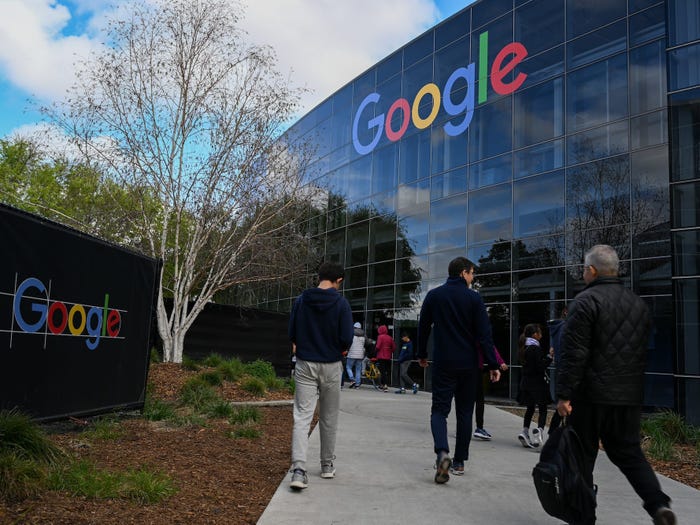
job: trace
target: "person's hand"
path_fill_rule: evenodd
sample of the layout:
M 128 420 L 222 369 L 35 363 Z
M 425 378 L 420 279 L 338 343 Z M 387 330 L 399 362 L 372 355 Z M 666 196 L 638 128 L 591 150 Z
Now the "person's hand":
M 506 371 L 507 371 L 509 367 L 508 366 L 506 363 L 502 363 L 500 366 L 500 370 L 505 372 Z
M 560 399 L 557 404 L 556 410 L 560 416 L 564 417 L 569 416 L 572 412 L 572 408 L 569 400 L 562 400 Z
M 428 366 L 428 360 L 425 358 L 421 358 L 417 361 L 419 361 L 419 365 L 423 368 L 429 367 Z
M 497 370 L 490 370 L 489 373 L 490 378 L 491 382 L 498 382 L 500 379 L 501 375 L 500 371 L 496 369 Z

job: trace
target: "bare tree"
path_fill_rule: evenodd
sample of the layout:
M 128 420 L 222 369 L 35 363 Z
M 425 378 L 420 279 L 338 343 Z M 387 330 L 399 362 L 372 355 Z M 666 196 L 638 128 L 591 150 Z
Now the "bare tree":
M 85 155 L 113 180 L 132 187 L 147 187 L 149 198 L 155 194 L 160 205 L 154 209 L 151 200 L 141 208 L 134 232 L 145 241 L 151 255 L 164 261 L 158 289 L 157 318 L 166 361 L 181 362 L 185 335 L 196 317 L 217 292 L 234 285 L 279 278 L 292 273 L 305 259 L 302 247 L 308 245 L 303 232 L 290 225 L 305 208 L 298 189 L 307 156 L 303 147 L 279 141 L 283 127 L 296 110 L 299 94 L 275 69 L 275 56 L 270 48 L 248 45 L 239 26 L 241 7 L 225 0 L 157 0 L 153 2 L 133 2 L 121 7 L 111 22 L 103 50 L 85 62 L 66 102 L 46 111 L 74 136 Z M 172 308 L 166 308 L 166 297 L 172 297 Z

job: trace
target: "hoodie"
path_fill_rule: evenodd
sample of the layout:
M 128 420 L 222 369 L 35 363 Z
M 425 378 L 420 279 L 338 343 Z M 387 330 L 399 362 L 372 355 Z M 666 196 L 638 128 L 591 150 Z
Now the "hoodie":
M 334 288 L 311 288 L 306 290 L 295 300 L 290 317 L 288 334 L 291 341 L 296 344 L 296 354 L 298 359 L 315 362 L 334 362 L 342 360 L 342 352 L 348 349 L 352 343 L 353 337 L 353 323 L 351 309 L 347 300 Z
M 365 331 L 361 328 L 355 327 L 353 341 L 348 353 L 347 357 L 351 359 L 363 359 L 365 356 Z
M 391 360 L 396 346 L 392 337 L 388 335 L 388 328 L 384 325 L 379 325 L 378 332 L 379 335 L 377 339 L 376 346 L 377 353 L 376 354 L 377 359 L 384 360 Z

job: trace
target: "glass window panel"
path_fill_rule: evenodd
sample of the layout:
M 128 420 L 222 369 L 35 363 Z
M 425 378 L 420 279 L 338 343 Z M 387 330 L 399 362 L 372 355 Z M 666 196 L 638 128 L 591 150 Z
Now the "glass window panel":
M 430 188 L 431 180 L 428 178 L 409 185 L 402 185 L 398 187 L 397 212 L 403 215 L 413 214 L 426 212 L 429 210 L 430 194 Z
M 472 9 L 472 16 L 473 28 L 478 28 L 493 19 L 504 14 L 513 9 L 512 0 L 481 0 L 480 2 L 476 3 Z
M 466 193 L 431 203 L 430 230 L 430 239 L 429 246 L 431 252 L 441 250 L 452 248 L 464 248 L 466 241 L 466 222 L 467 198 Z
M 398 150 L 396 143 L 391 145 L 378 149 L 373 152 L 372 182 L 371 189 L 373 194 L 384 192 L 388 191 L 396 187 L 397 160 Z
M 678 372 L 682 374 L 700 374 L 700 279 L 683 279 L 674 281 L 675 290 L 676 332 L 678 343 Z
M 648 307 L 652 320 L 652 328 L 649 340 L 649 349 L 647 359 L 647 372 L 671 372 L 673 369 L 674 353 L 673 342 L 674 338 L 673 333 L 673 305 L 671 297 L 645 297 L 644 300 Z
M 422 290 L 420 282 L 414 282 L 408 283 L 397 284 L 395 287 L 395 303 L 397 308 L 405 309 L 408 308 L 419 308 L 422 301 L 421 296 L 421 292 Z M 415 340 L 415 334 L 411 337 Z M 402 310 L 402 317 L 405 310 Z
M 671 375 L 664 375 L 647 373 L 644 377 L 644 397 L 643 404 L 649 407 L 674 409 L 675 405 L 675 386 L 674 388 L 675 378 Z
M 327 230 L 331 230 L 339 228 L 345 226 L 346 222 L 346 210 L 345 205 L 341 207 L 329 211 L 327 215 Z
M 326 238 L 325 255 L 325 260 L 331 262 L 337 263 L 345 267 L 345 230 L 336 230 L 338 231 L 328 233 Z
M 669 44 L 673 46 L 700 39 L 700 3 L 684 0 L 667 0 L 669 16 L 668 15 L 669 38 Z
M 477 245 L 470 245 L 468 249 L 467 256 L 477 267 L 477 274 L 509 271 L 511 268 L 511 242 L 502 242 L 500 243 L 492 243 Z
M 570 165 L 602 158 L 609 156 L 627 152 L 629 149 L 628 138 L 628 121 L 624 120 L 610 125 L 590 130 L 570 136 L 567 140 L 568 165 Z
M 631 164 L 632 200 L 632 221 L 638 224 L 636 228 L 640 233 L 655 229 L 658 225 L 666 223 L 670 220 L 669 197 L 668 152 L 666 147 L 662 146 L 637 152 L 630 156 Z
M 527 74 L 527 78 L 523 86 L 528 87 L 547 79 L 564 73 L 564 46 L 562 45 L 526 59 L 522 64 L 521 70 Z
M 397 283 L 414 283 L 428 277 L 427 276 L 427 262 L 425 258 L 413 257 L 406 258 L 403 258 L 396 261 L 396 279 Z
M 666 106 L 666 54 L 664 41 L 657 41 L 630 51 L 630 80 L 629 85 L 631 114 L 636 114 L 660 108 Z
M 402 257 L 426 253 L 428 249 L 429 216 L 427 212 L 422 214 L 401 218 L 398 225 L 397 246 L 397 256 Z
M 476 243 L 510 239 L 512 230 L 512 190 L 510 184 L 497 186 L 474 191 L 469 194 L 469 204 L 468 237 L 470 243 Z
M 432 56 L 404 70 L 402 81 L 402 94 L 408 101 L 411 106 L 418 91 L 425 85 L 433 81 L 433 61 Z M 425 96 L 421 101 L 421 107 L 432 102 L 432 96 Z M 391 101 L 393 102 L 396 98 Z
M 561 77 L 514 94 L 515 147 L 521 147 L 551 139 L 564 134 L 564 81 Z
M 344 289 L 362 288 L 367 286 L 368 267 L 363 265 L 362 266 L 346 268 L 345 270 Z
M 556 266 L 563 266 L 565 261 L 565 248 L 563 235 L 556 235 L 554 236 L 540 237 L 521 239 L 513 242 L 513 269 L 520 270 L 536 268 L 546 268 Z
M 426 177 L 430 174 L 430 141 L 431 135 L 427 130 L 410 135 L 399 142 L 399 182 L 404 183 L 411 182 Z
M 631 140 L 631 149 L 634 150 L 668 142 L 668 119 L 667 112 L 664 110 L 632 118 L 630 122 Z
M 679 181 L 700 178 L 700 90 L 695 89 L 690 92 L 673 96 L 671 114 L 671 146 L 672 156 L 671 161 L 672 167 L 671 171 L 672 181 Z
M 691 183 L 687 184 L 679 184 L 673 186 L 673 227 L 677 228 L 692 227 L 700 226 L 700 183 Z
M 564 227 L 565 210 L 564 205 L 565 180 L 564 171 L 559 171 L 524 179 L 513 184 L 513 225 L 514 237 L 522 237 L 534 235 L 552 234 L 562 232 Z
M 629 17 L 630 46 L 634 46 L 653 39 L 665 36 L 665 12 L 664 5 L 661 4 Z
M 380 84 L 402 71 L 402 52 L 398 51 L 388 57 L 377 65 L 377 71 L 376 75 L 378 84 Z
M 354 203 L 348 207 L 347 214 L 347 223 L 348 225 L 368 220 L 373 213 L 371 209 L 372 205 L 369 198 Z
M 432 30 L 430 30 L 407 45 L 404 49 L 404 67 L 408 67 L 433 52 L 433 42 L 434 34 Z
M 610 55 L 617 53 L 626 49 L 627 25 L 625 19 L 621 21 L 588 34 L 568 43 L 567 48 L 567 67 L 572 68 L 584 65 Z
M 504 97 L 494 102 L 481 106 L 476 110 L 469 128 L 469 157 L 472 162 L 504 153 L 512 149 L 512 97 Z
M 533 270 L 513 273 L 513 285 L 514 295 L 513 300 L 524 301 L 533 301 L 550 302 L 565 299 L 565 277 L 563 268 L 552 268 L 545 270 Z
M 529 54 L 533 55 L 564 42 L 564 0 L 535 0 L 515 11 L 515 40 L 525 44 Z
M 369 265 L 369 281 L 371 286 L 393 284 L 394 280 L 395 263 L 392 259 L 392 261 Z
M 651 6 L 655 4 L 659 3 L 660 0 L 629 0 L 629 13 L 633 13 Z
M 663 295 L 672 293 L 671 284 L 671 257 L 645 259 L 634 261 L 632 265 L 632 271 L 633 291 L 639 295 Z
M 537 145 L 514 153 L 514 178 L 520 178 L 535 174 L 560 168 L 564 166 L 564 143 L 563 139 L 553 141 Z
M 483 274 L 478 272 L 473 283 L 473 287 L 482 297 L 485 302 L 509 302 L 511 299 L 511 274 L 509 273 Z
M 568 170 L 566 195 L 567 199 L 567 228 L 569 232 L 629 223 L 630 217 L 630 184 L 629 161 L 626 155 L 591 163 Z
M 473 29 L 479 26 L 474 25 L 471 34 L 472 42 L 471 46 L 472 56 L 471 61 L 476 63 L 477 70 L 476 75 L 478 78 L 478 59 L 480 55 L 480 37 L 484 32 L 488 32 L 488 40 L 487 65 L 491 65 L 499 52 L 507 44 L 513 42 L 513 22 L 512 15 L 502 17 L 477 30 Z M 508 10 L 501 11 L 501 14 Z M 494 93 L 489 93 L 490 97 Z M 490 76 L 490 68 L 488 73 Z
M 627 115 L 627 59 L 624 53 L 570 73 L 567 78 L 567 131 L 571 132 L 580 130 L 610 121 L 616 120 Z
M 448 268 L 450 261 L 457 257 L 464 257 L 464 247 L 460 248 L 429 254 L 428 259 L 428 270 L 430 278 L 436 280 L 435 284 L 439 285 L 444 283 L 448 275 Z
M 439 173 L 460 166 L 464 166 L 467 162 L 467 133 L 462 133 L 456 136 L 448 136 L 445 132 L 442 126 L 432 127 L 431 134 L 432 166 L 431 173 Z
M 352 311 L 364 311 L 366 303 L 367 289 L 365 288 L 358 288 L 360 289 L 348 290 L 343 290 L 343 294 L 350 304 Z
M 442 89 L 450 76 L 457 67 L 466 67 L 470 62 L 469 55 L 470 57 L 470 41 L 468 37 L 464 37 L 441 50 L 435 53 L 435 83 Z
M 467 171 L 465 167 L 438 175 L 432 177 L 431 182 L 431 199 L 436 200 L 467 191 Z
M 476 164 L 472 164 L 469 169 L 469 189 L 476 189 L 486 186 L 500 183 L 510 181 L 512 176 L 512 154 L 507 154 Z
M 650 229 L 641 231 L 640 223 L 632 224 L 632 229 L 633 257 L 637 258 L 662 256 L 671 253 L 670 222 L 661 223 Z
M 370 207 L 374 215 L 393 214 L 396 210 L 396 200 L 398 192 L 396 188 L 391 191 L 375 195 L 370 198 Z
M 671 378 L 677 384 L 679 401 L 678 410 L 683 413 L 687 422 L 696 425 L 700 425 L 700 406 L 697 402 L 697 399 L 700 399 L 700 378 Z
M 369 258 L 370 262 L 392 259 L 396 258 L 396 223 L 393 216 L 384 216 L 373 219 L 370 224 L 370 236 L 369 249 L 370 253 Z
M 567 0 L 567 38 L 573 38 L 588 32 L 596 28 L 607 24 L 619 18 L 626 16 L 627 10 L 627 0 Z
M 470 21 L 471 9 L 465 9 L 447 20 L 435 28 L 435 49 L 439 49 L 459 38 L 468 34 L 470 29 Z
M 613 247 L 617 252 L 620 260 L 629 259 L 630 255 L 630 231 L 628 223 L 594 230 L 573 230 L 567 233 L 566 240 L 566 265 L 581 265 L 585 254 L 591 247 L 597 244 L 607 244 Z M 621 263 L 620 268 L 620 276 L 629 275 L 628 268 L 625 264 Z M 575 271 L 577 278 L 581 278 L 582 270 L 582 266 L 576 266 Z M 581 289 L 576 290 L 569 290 L 575 294 Z
M 689 276 L 700 275 L 700 229 L 693 231 L 673 232 L 674 254 L 674 274 L 681 276 Z
M 673 91 L 696 86 L 700 83 L 700 44 L 696 44 L 673 50 L 668 52 L 669 62 L 669 67 L 670 89 Z
M 368 260 L 369 230 L 369 221 L 368 221 L 351 226 L 347 228 L 347 245 L 346 249 L 347 259 L 348 266 L 355 266 L 367 264 Z
M 368 94 L 374 92 L 376 84 L 376 68 L 373 68 L 362 75 L 353 82 L 353 115 L 360 104 Z

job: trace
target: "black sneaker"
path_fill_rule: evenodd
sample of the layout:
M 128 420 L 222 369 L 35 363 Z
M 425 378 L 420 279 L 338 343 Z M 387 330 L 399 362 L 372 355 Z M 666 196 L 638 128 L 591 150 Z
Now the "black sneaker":
M 308 487 L 308 480 L 306 472 L 301 469 L 297 468 L 293 470 L 290 484 L 290 488 L 296 490 L 300 490 L 304 489 Z
M 447 453 L 443 452 L 439 456 L 436 461 L 436 473 L 434 479 L 435 483 L 442 484 L 446 483 L 449 479 L 449 474 L 451 466 L 451 459 Z
M 677 525 L 677 520 L 675 515 L 670 508 L 663 506 L 656 510 L 653 516 L 653 521 L 654 525 Z

